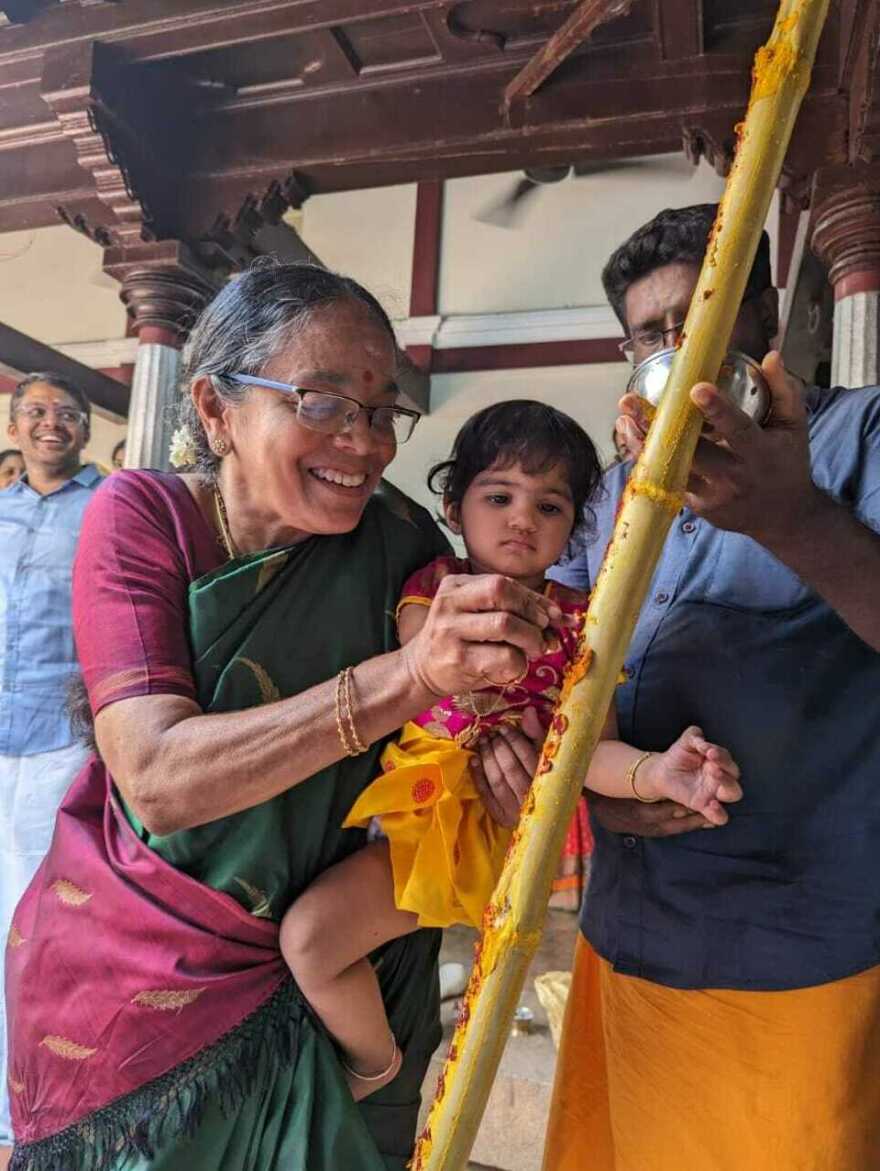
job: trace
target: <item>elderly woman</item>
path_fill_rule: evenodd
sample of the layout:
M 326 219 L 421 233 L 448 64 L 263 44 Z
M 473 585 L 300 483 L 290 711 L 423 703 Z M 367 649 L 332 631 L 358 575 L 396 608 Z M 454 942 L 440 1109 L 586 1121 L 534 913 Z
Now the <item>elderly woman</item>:
M 439 1036 L 436 974 L 437 932 L 420 931 L 373 954 L 391 1024 L 407 1057 L 399 1078 L 357 1106 L 351 1098 L 332 1043 L 312 1015 L 280 959 L 277 923 L 287 906 L 322 871 L 363 844 L 363 832 L 340 829 L 356 796 L 374 776 L 385 738 L 438 697 L 519 676 L 526 658 L 540 653 L 551 603 L 501 577 L 449 578 L 437 595 L 422 633 L 401 651 L 395 641 L 393 613 L 403 581 L 446 545 L 427 514 L 381 483 L 383 472 L 418 418 L 396 403 L 394 334 L 375 298 L 352 281 L 310 266 L 278 266 L 249 272 L 226 287 L 196 324 L 185 359 L 183 412 L 196 473 L 120 472 L 100 489 L 86 518 L 74 578 L 74 628 L 99 751 L 73 785 L 59 815 L 52 849 L 15 915 L 9 942 L 10 1079 L 17 1144 L 11 1166 L 32 1171 L 140 1170 L 373 1171 L 403 1167 L 412 1149 L 421 1080 Z M 534 765 L 533 745 L 513 734 L 485 754 L 489 810 L 509 821 Z

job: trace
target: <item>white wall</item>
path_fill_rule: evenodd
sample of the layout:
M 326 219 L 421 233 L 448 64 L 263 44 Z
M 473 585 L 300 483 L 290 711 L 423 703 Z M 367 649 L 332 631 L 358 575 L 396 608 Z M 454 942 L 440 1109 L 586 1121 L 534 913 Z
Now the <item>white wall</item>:
M 118 295 L 120 286 L 102 273 L 102 249 L 66 225 L 0 235 L 0 321 L 46 344 L 98 340 L 122 337 L 125 332 L 126 314 Z
M 670 155 L 644 160 L 631 166 L 542 186 L 521 204 L 522 211 L 511 227 L 501 227 L 478 219 L 521 180 L 519 173 L 450 180 L 445 185 L 443 225 L 443 261 L 439 283 L 438 312 L 446 314 L 495 312 L 605 304 L 600 276 L 602 266 L 614 247 L 663 208 L 718 200 L 724 183 L 705 163 L 693 169 L 681 155 Z
M 327 194 L 310 198 L 302 208 L 302 237 L 324 265 L 354 278 L 366 286 L 381 302 L 391 317 L 401 319 L 408 315 L 409 307 L 416 198 L 415 184 L 359 191 Z

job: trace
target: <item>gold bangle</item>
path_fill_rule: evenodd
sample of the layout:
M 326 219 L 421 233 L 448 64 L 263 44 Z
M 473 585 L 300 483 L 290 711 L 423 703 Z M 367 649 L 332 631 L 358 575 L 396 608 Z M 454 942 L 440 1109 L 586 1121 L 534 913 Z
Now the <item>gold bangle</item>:
M 346 756 L 353 756 L 357 753 L 352 747 L 344 728 L 342 712 L 345 687 L 345 671 L 337 675 L 334 708 L 338 736 Z
M 368 745 L 363 742 L 358 733 L 353 715 L 352 689 L 353 671 L 352 667 L 346 667 L 342 673 L 344 679 L 342 712 L 348 728 L 350 742 L 353 746 L 352 755 L 362 754 L 367 751 Z
M 644 751 L 630 766 L 626 775 L 626 780 L 632 790 L 633 794 L 638 801 L 642 803 L 658 803 L 663 797 L 657 797 L 647 798 L 640 794 L 636 786 L 636 773 L 640 766 L 650 757 L 655 754 L 651 751 Z
M 391 1073 L 398 1058 L 398 1046 L 395 1035 L 392 1033 L 392 1054 L 390 1063 L 384 1070 L 374 1075 L 370 1075 L 359 1073 L 344 1061 L 340 1060 L 343 1069 L 351 1076 L 366 1083 L 379 1081 L 385 1078 Z

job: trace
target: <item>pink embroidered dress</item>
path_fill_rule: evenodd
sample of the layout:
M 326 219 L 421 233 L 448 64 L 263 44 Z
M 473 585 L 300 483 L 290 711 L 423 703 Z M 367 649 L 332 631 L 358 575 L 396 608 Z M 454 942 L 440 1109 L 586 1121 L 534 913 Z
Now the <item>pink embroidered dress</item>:
M 485 811 L 470 774 L 472 747 L 481 736 L 503 725 L 519 725 L 527 708 L 534 708 L 544 729 L 549 726 L 567 667 L 576 654 L 578 626 L 558 626 L 544 656 L 530 662 L 526 676 L 517 684 L 446 697 L 405 725 L 397 741 L 386 748 L 381 759 L 384 772 L 359 797 L 344 824 L 362 826 L 377 816 L 389 841 L 397 906 L 416 913 L 422 926 L 448 926 L 456 922 L 478 925 L 499 874 L 511 832 L 497 825 Z M 408 604 L 430 605 L 444 576 L 471 573 L 468 561 L 443 555 L 408 578 L 397 610 Z M 581 618 L 588 602 L 585 594 L 547 580 L 544 591 L 566 615 Z

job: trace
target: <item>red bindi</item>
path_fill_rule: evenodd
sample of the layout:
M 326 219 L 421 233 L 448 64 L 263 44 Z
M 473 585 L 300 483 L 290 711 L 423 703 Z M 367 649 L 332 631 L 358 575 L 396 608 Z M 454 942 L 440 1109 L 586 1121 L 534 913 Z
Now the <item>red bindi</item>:
M 373 373 L 369 370 L 365 370 L 363 374 L 363 380 L 365 384 L 369 384 L 373 382 L 374 378 Z

